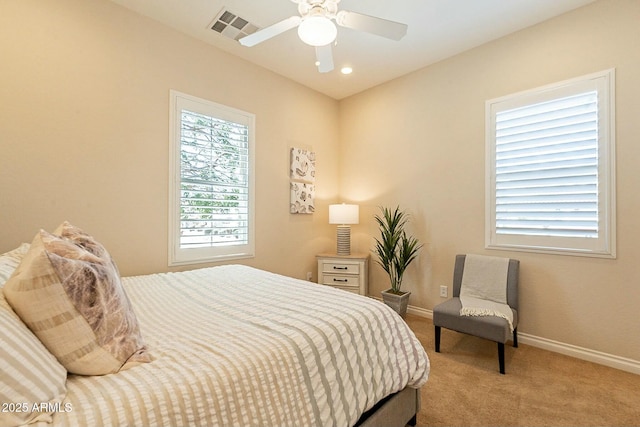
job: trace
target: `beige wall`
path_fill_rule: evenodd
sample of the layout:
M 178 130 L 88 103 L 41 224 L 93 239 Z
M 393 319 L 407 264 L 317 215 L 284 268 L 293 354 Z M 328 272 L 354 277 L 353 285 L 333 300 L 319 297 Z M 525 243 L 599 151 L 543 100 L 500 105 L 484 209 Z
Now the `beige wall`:
M 450 285 L 455 253 L 475 253 L 513 257 L 521 259 L 521 333 L 569 344 L 640 361 L 640 323 L 637 318 L 640 307 L 640 224 L 637 219 L 640 206 L 639 182 L 640 136 L 640 55 L 637 47 L 640 36 L 640 2 L 633 0 L 604 0 L 449 59 L 340 102 L 341 138 L 341 196 L 361 203 L 363 217 L 372 216 L 378 205 L 394 205 L 398 203 L 412 214 L 414 232 L 427 245 L 408 275 L 405 287 L 413 293 L 409 304 L 428 309 L 443 300 L 438 295 L 440 285 Z M 515 252 L 484 250 L 485 100 L 606 69 L 616 67 L 617 185 L 617 260 Z M 372 237 L 377 231 L 371 219 L 354 228 L 358 247 L 372 247 Z M 378 266 L 373 269 L 370 291 L 376 295 L 388 285 Z
M 343 200 L 361 203 L 361 224 L 353 227 L 353 251 L 369 251 L 376 230 L 372 218 L 378 205 L 401 205 L 412 214 L 411 230 L 427 245 L 408 272 L 405 287 L 413 292 L 411 305 L 428 310 L 439 302 L 438 286 L 451 283 L 454 254 L 466 252 L 511 256 L 521 259 L 521 333 L 640 361 L 640 332 L 637 312 L 640 305 L 640 248 L 638 173 L 640 118 L 640 56 L 636 47 L 640 36 L 640 2 L 633 0 L 605 0 L 473 50 L 342 101 L 336 101 L 135 14 L 105 0 L 2 0 L 0 18 L 0 193 L 0 253 L 30 239 L 39 228 L 52 229 L 65 218 L 90 231 L 111 250 L 125 276 L 167 270 L 168 93 L 174 89 L 254 113 L 257 118 L 257 255 L 245 263 L 300 278 L 315 268 L 315 253 L 334 249 L 335 228 L 327 224 L 327 203 Z M 612 67 L 616 67 L 618 259 L 612 260 L 484 250 L 484 103 L 488 99 Z M 288 149 L 294 145 L 318 152 L 316 215 L 288 214 Z M 370 293 L 376 297 L 387 285 L 379 267 L 372 263 Z
M 31 240 L 39 228 L 51 230 L 66 219 L 86 229 L 107 246 L 125 275 L 167 271 L 168 140 L 169 90 L 174 89 L 256 114 L 256 210 L 256 258 L 245 263 L 301 278 L 316 268 L 314 255 L 332 247 L 332 230 L 327 223 L 327 204 L 337 198 L 338 108 L 336 101 L 106 1 L 101 0 L 3 1 L 0 12 L 0 211 L 0 253 Z M 312 149 L 317 152 L 317 215 L 289 215 L 289 150 L 291 146 Z

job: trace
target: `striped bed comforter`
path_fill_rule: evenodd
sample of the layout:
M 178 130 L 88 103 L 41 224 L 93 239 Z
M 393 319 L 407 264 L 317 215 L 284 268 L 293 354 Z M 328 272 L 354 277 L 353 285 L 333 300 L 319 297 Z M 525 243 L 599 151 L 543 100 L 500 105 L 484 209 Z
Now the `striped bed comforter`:
M 430 363 L 422 346 L 400 317 L 383 304 L 373 299 L 243 266 L 233 265 L 182 272 L 124 278 L 123 282 L 140 323 L 143 336 L 155 360 L 112 375 L 88 377 L 70 375 L 67 381 L 68 393 L 63 408 L 71 409 L 54 414 L 54 426 L 142 426 L 174 425 L 241 426 L 351 426 L 379 400 L 407 386 L 419 388 L 427 381 Z

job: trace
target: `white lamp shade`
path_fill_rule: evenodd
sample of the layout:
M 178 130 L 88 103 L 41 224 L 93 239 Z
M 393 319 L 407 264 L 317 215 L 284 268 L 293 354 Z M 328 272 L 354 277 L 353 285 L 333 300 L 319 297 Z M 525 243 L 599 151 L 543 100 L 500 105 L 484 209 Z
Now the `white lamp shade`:
M 303 42 L 309 45 L 318 47 L 327 45 L 334 41 L 337 35 L 337 29 L 334 23 L 329 19 L 323 16 L 309 16 L 302 21 L 298 27 L 298 35 Z
M 351 204 L 346 204 L 335 204 L 329 206 L 329 224 L 359 224 L 359 206 Z

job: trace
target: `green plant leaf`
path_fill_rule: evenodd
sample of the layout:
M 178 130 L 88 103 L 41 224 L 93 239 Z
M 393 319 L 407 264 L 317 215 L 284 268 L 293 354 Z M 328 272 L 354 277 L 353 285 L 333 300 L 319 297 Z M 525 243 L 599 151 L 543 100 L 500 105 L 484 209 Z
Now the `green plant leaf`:
M 406 269 L 416 257 L 422 246 L 414 236 L 407 236 L 404 228 L 408 220 L 408 215 L 397 206 L 393 211 L 386 207 L 380 207 L 382 213 L 374 216 L 380 230 L 380 237 L 375 239 L 376 243 L 374 251 L 378 258 L 376 261 L 385 271 L 389 276 L 392 291 L 396 293 L 400 292 L 403 275 Z

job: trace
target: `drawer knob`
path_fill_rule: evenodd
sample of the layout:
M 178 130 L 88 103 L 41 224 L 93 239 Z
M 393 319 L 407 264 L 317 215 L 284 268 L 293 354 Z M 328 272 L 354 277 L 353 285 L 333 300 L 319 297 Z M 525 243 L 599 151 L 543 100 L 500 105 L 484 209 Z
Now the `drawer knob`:
M 341 282 L 345 283 L 349 281 L 346 279 L 340 279 L 334 278 L 333 281 L 336 282 Z
M 333 266 L 333 269 L 336 270 L 346 270 L 349 268 L 347 267 L 343 267 Z

